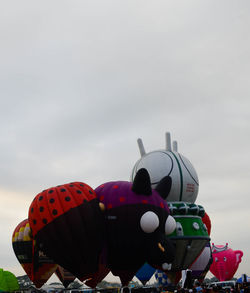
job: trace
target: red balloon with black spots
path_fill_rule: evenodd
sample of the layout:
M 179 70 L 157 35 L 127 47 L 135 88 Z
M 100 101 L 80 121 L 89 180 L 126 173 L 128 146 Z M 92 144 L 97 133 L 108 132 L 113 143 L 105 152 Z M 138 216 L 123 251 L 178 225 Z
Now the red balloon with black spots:
M 104 224 L 103 215 L 99 207 L 98 201 L 94 190 L 87 184 L 80 182 L 75 182 L 67 184 L 61 185 L 44 190 L 35 197 L 29 209 L 29 221 L 33 236 L 42 251 L 48 256 L 79 279 L 83 280 L 91 277 L 93 273 L 97 271 L 100 254 L 103 246 L 104 232 Z

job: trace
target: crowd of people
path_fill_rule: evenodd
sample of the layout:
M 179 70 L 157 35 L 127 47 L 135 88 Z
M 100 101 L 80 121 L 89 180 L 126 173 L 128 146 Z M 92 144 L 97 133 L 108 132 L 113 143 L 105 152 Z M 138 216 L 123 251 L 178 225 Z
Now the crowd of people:
M 195 282 L 191 288 L 183 288 L 179 285 L 173 290 L 170 289 L 172 288 L 164 288 L 161 293 L 168 293 L 172 292 L 177 293 L 250 293 L 250 283 L 246 282 L 240 283 L 236 283 L 234 284 L 236 285 L 223 287 L 218 284 L 214 284 L 212 285 L 208 283 L 204 283 L 200 284 L 199 282 Z

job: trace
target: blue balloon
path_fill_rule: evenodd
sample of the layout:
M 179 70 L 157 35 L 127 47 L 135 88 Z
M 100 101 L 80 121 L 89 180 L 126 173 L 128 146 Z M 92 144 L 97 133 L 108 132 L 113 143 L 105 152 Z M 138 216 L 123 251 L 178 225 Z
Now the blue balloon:
M 144 285 L 149 281 L 155 272 L 156 270 L 147 263 L 146 263 L 137 271 L 136 276 L 141 282 Z
M 243 283 L 245 281 L 246 282 L 250 282 L 250 277 L 248 277 L 248 276 L 243 274 L 240 278 L 237 279 L 237 283 Z

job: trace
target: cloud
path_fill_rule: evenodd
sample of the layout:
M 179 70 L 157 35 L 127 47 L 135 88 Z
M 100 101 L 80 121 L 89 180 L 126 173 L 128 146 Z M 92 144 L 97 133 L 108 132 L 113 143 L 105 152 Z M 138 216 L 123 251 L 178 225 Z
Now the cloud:
M 240 265 L 239 274 L 247 271 L 248 249 L 247 242 L 249 155 L 249 85 L 249 2 L 218 1 L 182 1 L 178 4 L 174 1 L 129 1 L 122 3 L 115 1 L 60 1 L 36 3 L 27 0 L 21 3 L 15 0 L 15 5 L 6 2 L 0 13 L 1 62 L 0 77 L 0 134 L 0 168 L 1 230 L 4 236 L 0 246 L 2 266 L 12 269 L 18 265 L 10 248 L 11 235 L 16 225 L 27 216 L 27 210 L 33 197 L 45 188 L 73 181 L 84 181 L 94 188 L 104 182 L 114 180 L 128 180 L 134 163 L 140 158 L 136 138 L 141 137 L 147 152 L 165 147 L 165 131 L 171 131 L 172 139 L 178 141 L 179 152 L 187 157 L 195 167 L 199 176 L 200 190 L 197 203 L 202 204 L 212 218 L 214 243 L 222 244 L 229 239 L 232 248 L 244 250 L 244 262 Z

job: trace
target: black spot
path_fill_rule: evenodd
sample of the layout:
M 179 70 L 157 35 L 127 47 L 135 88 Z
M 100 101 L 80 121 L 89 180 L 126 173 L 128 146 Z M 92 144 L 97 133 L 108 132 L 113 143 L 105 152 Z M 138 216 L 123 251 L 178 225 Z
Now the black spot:
M 83 193 L 79 190 L 77 190 L 78 195 L 79 194 L 81 194 Z
M 34 226 L 37 222 L 34 218 L 33 221 Z
M 40 196 L 39 199 L 40 202 L 43 198 L 43 196 Z
M 84 184 L 80 184 L 81 187 L 84 187 Z
M 68 195 L 66 198 L 65 196 L 65 201 L 70 201 L 71 199 Z
M 42 221 L 44 224 L 47 224 L 47 219 L 44 218 Z
M 64 188 L 63 188 L 59 191 L 64 192 L 67 190 Z
M 44 211 L 44 207 L 41 206 L 39 209 L 40 212 L 43 212 Z
M 48 194 L 49 192 L 50 194 L 54 192 L 54 190 L 49 190 Z
M 57 213 L 58 213 L 56 209 L 52 209 L 54 210 L 52 211 L 53 215 L 57 215 Z
M 85 199 L 83 199 L 83 203 L 87 203 L 88 201 Z
M 34 212 L 34 208 L 32 206 L 31 211 L 32 214 Z
M 74 187 L 74 185 L 72 184 L 69 185 L 70 187 Z
M 55 202 L 55 199 L 53 198 L 52 197 L 49 201 L 51 204 Z
M 90 194 L 94 194 L 93 193 L 90 189 L 89 192 Z

